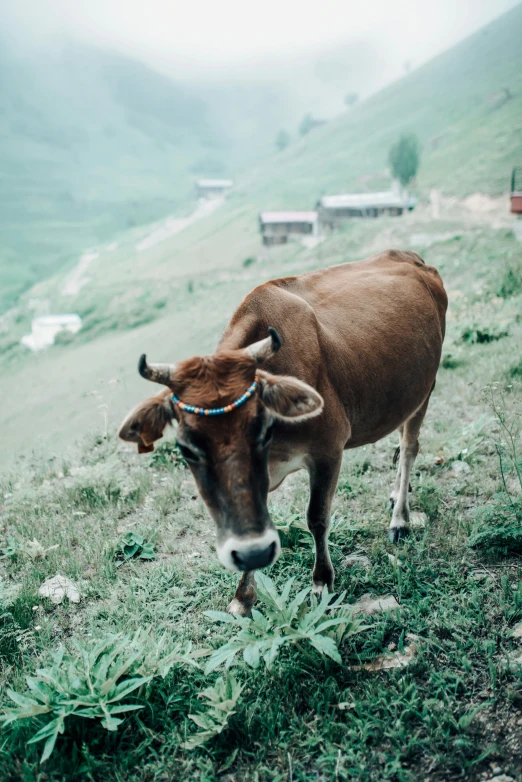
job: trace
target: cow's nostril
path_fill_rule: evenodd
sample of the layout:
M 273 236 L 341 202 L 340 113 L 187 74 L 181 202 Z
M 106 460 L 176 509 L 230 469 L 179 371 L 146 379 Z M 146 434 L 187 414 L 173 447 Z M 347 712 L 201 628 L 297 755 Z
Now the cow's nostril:
M 276 543 L 272 542 L 269 546 L 262 548 L 255 548 L 239 551 L 232 551 L 231 554 L 234 564 L 242 571 L 249 571 L 259 569 L 270 565 L 274 560 L 276 552 Z

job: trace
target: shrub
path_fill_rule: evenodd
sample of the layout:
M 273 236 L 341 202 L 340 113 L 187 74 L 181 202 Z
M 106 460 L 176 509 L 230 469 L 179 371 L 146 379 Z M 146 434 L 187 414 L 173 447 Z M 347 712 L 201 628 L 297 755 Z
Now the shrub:
M 509 332 L 505 328 L 504 330 L 487 327 L 481 327 L 471 326 L 464 329 L 461 335 L 461 341 L 466 344 L 485 344 L 500 340 L 505 337 L 509 336 Z
M 461 359 L 450 353 L 448 353 L 443 356 L 441 363 L 441 366 L 445 369 L 455 369 L 463 365 L 465 362 Z
M 505 493 L 496 494 L 492 503 L 476 512 L 476 518 L 468 542 L 471 547 L 491 557 L 497 557 L 516 554 L 522 554 L 522 498 L 514 498 Z
M 505 299 L 522 293 L 522 264 L 513 264 L 506 266 L 502 277 L 495 291 L 496 295 Z
M 389 156 L 389 160 L 394 178 L 399 180 L 404 187 L 408 185 L 415 177 L 418 169 L 420 158 L 420 147 L 418 139 L 413 133 L 408 133 L 402 135 L 398 141 L 390 147 Z

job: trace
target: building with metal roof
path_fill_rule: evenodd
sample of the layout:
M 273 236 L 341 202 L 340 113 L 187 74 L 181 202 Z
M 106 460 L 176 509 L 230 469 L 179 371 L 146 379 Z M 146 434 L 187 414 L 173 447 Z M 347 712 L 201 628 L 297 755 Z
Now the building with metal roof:
M 318 231 L 318 215 L 317 211 L 264 211 L 259 215 L 260 230 L 263 242 L 266 245 L 282 244 L 287 242 L 289 238 L 294 237 L 301 238 L 308 235 L 317 235 Z

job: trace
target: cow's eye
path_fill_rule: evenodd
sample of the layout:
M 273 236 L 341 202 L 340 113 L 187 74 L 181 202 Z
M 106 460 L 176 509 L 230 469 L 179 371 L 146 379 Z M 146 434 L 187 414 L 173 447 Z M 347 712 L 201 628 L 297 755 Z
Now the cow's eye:
M 177 441 L 177 445 L 183 457 L 187 462 L 196 463 L 200 462 L 200 458 L 198 454 L 187 446 Z
M 261 445 L 265 447 L 269 444 L 272 439 L 274 427 L 274 423 L 272 422 L 268 427 L 265 432 Z

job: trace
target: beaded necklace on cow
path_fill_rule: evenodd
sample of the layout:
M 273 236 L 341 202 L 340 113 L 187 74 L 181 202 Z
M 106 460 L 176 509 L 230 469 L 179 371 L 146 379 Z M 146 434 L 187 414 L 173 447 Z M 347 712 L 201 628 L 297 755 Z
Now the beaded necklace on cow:
M 256 380 L 251 384 L 244 394 L 232 403 L 223 407 L 213 408 L 207 408 L 190 405 L 183 402 L 173 393 L 172 397 L 173 402 L 183 411 L 197 415 L 204 416 L 216 416 L 230 413 L 244 404 L 253 396 L 258 386 L 257 375 Z

